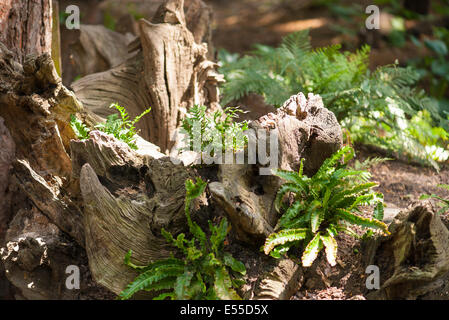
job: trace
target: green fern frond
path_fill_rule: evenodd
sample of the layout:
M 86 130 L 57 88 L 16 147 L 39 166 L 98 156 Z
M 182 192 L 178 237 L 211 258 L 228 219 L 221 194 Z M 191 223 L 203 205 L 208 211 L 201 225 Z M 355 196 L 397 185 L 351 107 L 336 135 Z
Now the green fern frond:
M 209 231 L 210 237 L 208 237 L 198 224 L 192 221 L 190 215 L 190 205 L 193 200 L 203 194 L 207 184 L 199 178 L 194 182 L 188 179 L 185 184 L 186 189 L 185 210 L 189 231 L 193 236 L 192 240 L 187 240 L 184 233 L 179 234 L 175 239 L 172 234 L 162 229 L 161 233 L 166 238 L 167 242 L 178 248 L 180 252 L 184 254 L 184 259 L 170 258 L 156 261 L 145 266 L 137 266 L 131 262 L 132 250 L 127 253 L 124 260 L 126 265 L 140 272 L 139 276 L 125 288 L 119 297 L 127 300 L 140 290 L 155 292 L 162 290 L 171 290 L 171 292 L 161 294 L 154 299 L 161 300 L 168 298 L 185 300 L 196 299 L 234 299 L 239 300 L 240 298 L 234 289 L 242 285 L 241 276 L 246 274 L 246 269 L 243 263 L 233 258 L 231 254 L 223 251 L 227 234 L 229 230 L 227 220 L 223 218 L 218 226 L 209 221 Z
M 390 233 L 388 230 L 388 226 L 384 223 L 378 220 L 361 217 L 350 212 L 344 209 L 336 209 L 338 218 L 339 218 L 346 221 L 363 227 L 370 228 L 381 229 L 385 234 L 389 235 Z
M 287 193 L 294 193 L 298 195 L 302 194 L 304 190 L 303 189 L 302 187 L 292 183 L 289 183 L 282 185 L 279 189 L 276 195 L 274 203 L 275 207 L 275 209 L 279 212 L 282 205 L 282 202 Z
M 327 234 L 321 235 L 321 240 L 324 246 L 327 260 L 331 266 L 335 266 L 336 265 L 337 251 L 337 243 L 333 236 L 329 234 L 329 231 Z
M 318 232 L 314 237 L 308 244 L 305 249 L 301 259 L 302 261 L 302 265 L 305 267 L 310 267 L 313 263 L 317 257 L 323 246 L 323 241 L 322 243 L 320 232 Z
M 285 243 L 290 242 L 297 241 L 305 239 L 307 233 L 307 229 L 303 228 L 299 229 L 290 229 L 279 231 L 281 232 L 271 234 L 266 240 L 264 246 L 264 250 L 265 254 L 269 254 L 274 247 L 285 244 Z

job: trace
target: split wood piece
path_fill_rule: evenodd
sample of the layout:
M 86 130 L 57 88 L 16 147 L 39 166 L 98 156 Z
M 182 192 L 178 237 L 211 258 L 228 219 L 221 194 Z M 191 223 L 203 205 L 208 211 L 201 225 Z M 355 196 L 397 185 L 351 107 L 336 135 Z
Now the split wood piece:
M 289 259 L 283 259 L 279 260 L 276 260 L 276 263 L 271 269 L 261 276 L 261 279 L 256 286 L 252 300 L 289 300 L 293 294 L 299 290 L 304 280 L 304 273 L 302 267 L 295 262 Z

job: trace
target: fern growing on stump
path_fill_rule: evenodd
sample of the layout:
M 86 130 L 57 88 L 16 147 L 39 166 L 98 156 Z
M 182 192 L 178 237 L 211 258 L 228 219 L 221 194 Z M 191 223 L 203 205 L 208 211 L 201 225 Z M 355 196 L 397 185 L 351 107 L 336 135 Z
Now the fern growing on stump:
M 381 230 L 384 234 L 389 234 L 387 225 L 382 222 L 383 216 L 383 194 L 370 191 L 378 184 L 369 181 L 370 175 L 368 171 L 347 169 L 347 163 L 354 157 L 354 150 L 350 147 L 344 147 L 326 160 L 316 174 L 310 178 L 303 174 L 303 161 L 298 172 L 275 170 L 274 174 L 286 181 L 278 190 L 275 200 L 275 208 L 283 213 L 276 228 L 281 231 L 272 234 L 267 238 L 263 249 L 265 253 L 277 258 L 285 254 L 294 246 L 303 243 L 302 263 L 303 267 L 309 267 L 317 257 L 319 252 L 324 248 L 328 262 L 333 266 L 336 264 L 337 250 L 337 243 L 335 238 L 340 231 L 352 235 L 356 235 L 349 225 L 357 225 L 367 228 Z M 373 218 L 366 218 L 357 214 L 360 205 L 371 205 L 375 206 Z M 287 197 L 290 201 L 290 205 L 286 206 L 284 201 Z
M 191 220 L 190 213 L 190 203 L 204 192 L 207 183 L 198 178 L 195 184 L 191 179 L 186 181 L 185 213 L 190 232 L 193 236 L 192 240 L 187 240 L 184 233 L 179 234 L 176 239 L 168 232 L 162 229 L 162 235 L 185 256 L 183 260 L 173 257 L 151 263 L 146 266 L 138 266 L 129 261 L 133 252 L 129 251 L 125 258 L 125 264 L 141 273 L 120 295 L 120 299 L 129 299 L 137 292 L 142 290 L 149 291 L 156 291 L 167 290 L 153 299 L 162 300 L 168 298 L 175 300 L 237 300 L 241 299 L 234 289 L 242 284 L 241 276 L 246 274 L 245 265 L 233 258 L 231 254 L 224 252 L 224 244 L 228 231 L 228 223 L 226 219 L 221 220 L 218 226 L 214 225 L 209 221 L 210 235 L 209 239 L 199 225 Z

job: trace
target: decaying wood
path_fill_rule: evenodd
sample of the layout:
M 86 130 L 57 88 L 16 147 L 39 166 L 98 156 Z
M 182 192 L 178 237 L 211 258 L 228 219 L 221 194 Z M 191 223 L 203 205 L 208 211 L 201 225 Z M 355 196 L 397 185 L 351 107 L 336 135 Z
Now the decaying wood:
M 52 14 L 52 0 L 32 1 L 34 0 L 3 0 L 1 4 L 0 13 L 0 42 L 3 42 L 9 50 L 11 50 L 15 58 L 22 63 L 28 54 L 32 54 L 51 53 L 52 37 Z
M 257 134 L 249 136 L 250 144 L 252 139 L 259 140 L 268 139 L 271 134 L 276 133 L 278 137 L 278 165 L 280 169 L 298 171 L 301 159 L 304 159 L 304 173 L 310 176 L 314 174 L 325 160 L 342 146 L 342 132 L 335 115 L 323 106 L 320 96 L 309 95 L 308 99 L 301 93 L 290 98 L 283 107 L 274 113 L 270 113 L 251 123 L 250 128 L 254 129 Z M 230 218 L 240 240 L 252 243 L 255 239 L 262 240 L 272 233 L 279 217 L 274 208 L 274 197 L 281 183 L 280 179 L 271 175 L 260 175 L 258 170 L 264 166 L 259 163 L 255 165 L 228 164 L 220 165 L 220 182 L 211 183 L 210 188 L 214 202 L 223 208 Z M 257 133 L 261 130 L 266 131 L 265 137 Z M 268 155 L 271 148 L 267 147 Z
M 295 262 L 289 259 L 283 259 L 281 260 L 277 260 L 273 267 L 263 275 L 262 274 L 260 280 L 254 291 L 254 296 L 251 300 L 289 300 L 292 295 L 299 290 L 304 280 L 304 275 L 302 267 Z
M 60 29 L 59 8 L 59 2 L 56 0 L 52 0 L 52 38 L 51 55 L 54 62 L 56 71 L 57 71 L 59 76 L 63 75 L 62 74 L 62 68 L 61 45 Z
M 133 15 L 137 15 L 147 20 L 152 20 L 160 6 L 166 1 L 164 0 L 104 0 L 99 6 L 102 11 L 108 14 L 118 22 L 115 27 L 115 31 L 125 34 L 129 32 L 137 36 L 139 34 L 138 25 Z M 212 38 L 213 13 L 211 7 L 206 4 L 201 0 L 184 0 L 184 6 L 185 20 L 187 27 L 192 33 L 197 44 L 207 43 L 208 49 L 208 59 L 214 59 L 214 52 Z M 125 11 L 129 13 L 124 14 Z
M 84 242 L 84 236 L 81 225 L 81 212 L 76 203 L 76 199 L 70 196 L 70 178 L 72 169 L 71 160 L 68 153 L 69 147 L 69 141 L 75 137 L 74 133 L 69 124 L 70 115 L 77 113 L 88 122 L 92 124 L 96 122 L 95 118 L 84 112 L 81 105 L 72 93 L 63 86 L 54 66 L 52 59 L 48 53 L 38 56 L 28 55 L 23 66 L 14 61 L 13 54 L 0 43 L 0 116 L 4 118 L 7 127 L 16 146 L 14 165 L 14 171 L 11 178 L 12 184 L 17 186 L 20 191 L 26 194 L 45 215 L 62 230 L 75 238 L 81 246 Z
M 10 180 L 10 174 L 12 167 L 12 163 L 14 159 L 15 151 L 15 144 L 11 137 L 10 133 L 8 129 L 4 124 L 4 120 L 0 116 L 0 243 L 1 243 L 5 234 L 7 228 L 7 224 L 11 215 L 10 210 L 10 206 L 11 198 L 12 194 L 8 188 Z
M 104 72 L 89 75 L 74 83 L 73 88 L 77 96 L 83 103 L 86 108 L 103 117 L 113 111 L 107 108 L 114 101 L 126 107 L 132 117 L 140 114 L 149 107 L 153 108 L 151 113 L 140 121 L 137 126 L 141 129 L 142 137 L 160 147 L 163 152 L 169 149 L 174 144 L 171 140 L 175 131 L 187 109 L 196 104 L 209 106 L 212 110 L 218 108 L 218 83 L 224 80 L 215 70 L 217 65 L 207 59 L 207 46 L 195 43 L 192 33 L 187 29 L 182 5 L 184 1 L 169 1 L 162 5 L 152 23 L 142 18 L 139 22 L 140 38 L 130 44 L 129 49 L 131 53 L 127 60 L 119 66 Z
M 101 25 L 81 25 L 79 30 L 74 31 L 77 36 L 75 41 L 69 47 L 71 53 L 71 57 L 78 76 L 83 77 L 90 74 L 101 72 L 108 70 L 119 65 L 126 60 L 128 53 L 128 45 L 135 37 L 115 32 Z
M 444 285 L 447 281 L 449 269 L 449 231 L 436 213 L 436 210 L 428 200 L 412 205 L 408 209 L 397 215 L 389 228 L 392 234 L 389 238 L 379 244 L 372 264 L 380 266 L 381 284 L 380 290 L 369 294 L 368 299 L 415 299 L 435 290 Z
M 134 252 L 133 259 L 138 264 L 144 265 L 156 260 L 168 257 L 173 250 L 159 233 L 162 227 L 175 234 L 185 230 L 186 226 L 184 211 L 185 180 L 194 176 L 183 165 L 174 165 L 167 156 L 159 159 L 148 156 L 139 156 L 125 144 L 101 132 L 93 131 L 90 139 L 83 141 L 72 141 L 72 159 L 74 159 L 74 170 L 81 168 L 80 172 L 73 173 L 80 176 L 80 185 L 84 206 L 84 224 L 86 236 L 86 247 L 90 269 L 96 281 L 116 293 L 120 293 L 137 274 L 123 263 L 124 256 L 130 249 Z
M 91 278 L 89 270 L 86 266 L 87 258 L 83 249 L 65 234 L 35 207 L 31 206 L 27 209 L 20 209 L 11 222 L 6 237 L 5 247 L 0 249 L 0 257 L 6 270 L 6 277 L 17 289 L 15 293 L 15 299 L 44 300 L 52 300 L 59 299 L 63 300 L 84 299 L 112 299 L 114 295 L 101 290 Z M 79 288 L 74 290 L 67 287 L 66 280 L 69 275 L 65 272 L 70 265 L 78 268 L 80 279 Z M 75 283 L 69 280 L 70 285 Z M 74 269 L 69 269 L 72 274 Z

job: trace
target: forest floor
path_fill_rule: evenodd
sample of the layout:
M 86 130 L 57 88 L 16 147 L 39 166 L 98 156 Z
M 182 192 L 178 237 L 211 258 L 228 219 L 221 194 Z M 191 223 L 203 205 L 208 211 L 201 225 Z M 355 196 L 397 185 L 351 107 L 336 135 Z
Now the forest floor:
M 213 7 L 215 20 L 213 27 L 213 41 L 216 49 L 224 49 L 242 54 L 249 52 L 256 43 L 274 46 L 278 45 L 283 37 L 292 32 L 310 29 L 311 40 L 314 47 L 319 47 L 342 43 L 345 50 L 353 50 L 368 42 L 372 47 L 370 63 L 372 68 L 382 65 L 393 63 L 397 58 L 401 64 L 426 53 L 408 45 L 401 48 L 395 47 L 379 39 L 370 39 L 363 29 L 356 29 L 356 37 L 352 37 L 337 31 L 334 26 L 338 24 L 343 24 L 350 29 L 354 24 L 350 21 L 343 21 L 331 12 L 320 7 L 310 7 L 293 9 L 282 6 L 275 7 L 267 5 L 268 1 L 262 0 L 204 0 Z M 316 260 L 314 267 L 306 271 L 304 285 L 291 299 L 356 299 L 367 294 L 365 283 L 366 276 L 363 259 L 363 242 L 342 234 L 338 239 L 338 266 L 330 267 L 323 256 Z M 449 183 L 449 168 L 445 167 L 439 172 L 431 168 L 419 166 L 396 160 L 392 160 L 376 165 L 369 169 L 373 176 L 373 180 L 379 183 L 378 191 L 383 192 L 388 209 L 405 209 L 423 194 L 437 194 L 448 198 L 449 193 L 435 186 L 440 183 Z M 257 278 L 258 269 L 256 264 L 262 260 L 256 250 L 248 261 L 248 270 Z M 363 147 L 356 150 L 358 160 L 362 161 L 368 157 L 385 157 Z M 72 38 L 63 34 L 63 64 L 67 67 L 69 59 L 68 45 Z M 89 23 L 95 23 L 99 19 L 97 10 L 83 10 L 89 13 L 84 19 Z M 356 1 L 362 5 L 371 3 L 368 0 Z M 449 216 L 445 215 L 443 219 L 449 227 Z M 426 33 L 428 27 L 425 23 L 421 28 Z M 95 0 L 89 5 L 96 5 L 101 1 Z M 75 75 L 67 75 L 71 79 Z
M 306 272 L 304 286 L 291 298 L 300 300 L 319 299 L 332 300 L 363 299 L 368 292 L 365 285 L 367 274 L 365 273 L 366 259 L 363 241 L 346 235 L 339 235 L 337 239 L 338 243 L 338 264 L 334 267 L 329 266 L 324 256 L 319 258 L 311 270 Z M 372 180 L 379 183 L 377 190 L 384 194 L 387 208 L 406 209 L 409 205 L 418 200 L 422 194 L 436 194 L 445 198 L 449 197 L 449 192 L 435 186 L 440 183 L 449 183 L 449 168 L 443 168 L 439 173 L 434 169 L 410 164 L 396 160 L 392 160 L 375 165 L 369 169 L 372 175 Z M 358 160 L 362 161 L 369 157 L 382 157 L 384 156 L 361 148 L 356 152 Z M 447 299 L 446 287 L 427 298 L 438 299 Z M 449 212 L 440 217 L 449 229 Z M 364 232 L 358 228 L 357 233 L 362 236 Z

